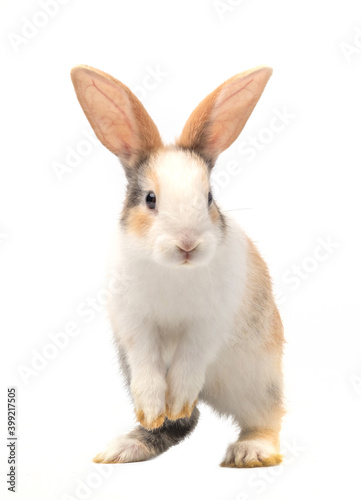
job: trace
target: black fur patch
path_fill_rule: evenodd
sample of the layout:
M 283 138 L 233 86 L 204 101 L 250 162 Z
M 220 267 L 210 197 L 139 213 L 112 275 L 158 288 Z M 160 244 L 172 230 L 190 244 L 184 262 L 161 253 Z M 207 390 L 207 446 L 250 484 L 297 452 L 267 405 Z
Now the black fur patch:
M 137 439 L 147 446 L 151 451 L 158 455 L 164 452 L 181 441 L 193 431 L 199 419 L 199 411 L 197 407 L 195 407 L 190 418 L 184 418 L 174 421 L 169 420 L 166 418 L 163 424 L 160 428 L 152 430 L 148 430 L 140 426 L 130 432 L 129 437 Z

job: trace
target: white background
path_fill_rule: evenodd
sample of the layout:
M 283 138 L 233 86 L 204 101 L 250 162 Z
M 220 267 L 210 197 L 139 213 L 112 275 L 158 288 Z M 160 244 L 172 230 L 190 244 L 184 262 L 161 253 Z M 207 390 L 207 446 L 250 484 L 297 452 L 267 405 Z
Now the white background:
M 173 499 L 198 498 L 212 500 L 359 498 L 361 390 L 360 310 L 360 169 L 361 11 L 358 0 L 329 1 L 247 0 L 122 1 L 63 0 L 48 18 L 39 0 L 1 3 L 1 133 L 0 234 L 2 375 L 1 380 L 1 497 L 6 493 L 6 387 L 18 387 L 18 467 L 17 498 L 24 499 Z M 236 439 L 237 430 L 202 406 L 200 423 L 191 438 L 151 462 L 101 467 L 90 462 L 110 438 L 130 430 L 136 421 L 120 378 L 107 315 L 102 309 L 106 257 L 125 193 L 125 178 L 116 158 L 100 145 L 82 142 L 90 128 L 75 96 L 68 72 L 75 64 L 88 64 L 116 76 L 139 95 L 167 142 L 174 138 L 197 103 L 230 76 L 263 63 L 274 67 L 274 74 L 240 138 L 219 160 L 213 176 L 219 205 L 235 217 L 257 244 L 270 268 L 286 332 L 285 371 L 288 410 L 281 437 L 286 459 L 281 467 L 252 470 L 221 469 L 219 465 L 228 444 Z M 81 153 L 70 167 L 68 154 L 78 149 Z M 71 337 L 64 331 L 75 323 L 78 334 Z M 259 150 L 244 152 L 255 137 Z M 277 115 L 289 116 L 272 131 Z M 66 346 L 54 348 L 54 333 Z M 59 163 L 68 169 L 59 176 Z M 230 161 L 237 171 L 229 173 Z

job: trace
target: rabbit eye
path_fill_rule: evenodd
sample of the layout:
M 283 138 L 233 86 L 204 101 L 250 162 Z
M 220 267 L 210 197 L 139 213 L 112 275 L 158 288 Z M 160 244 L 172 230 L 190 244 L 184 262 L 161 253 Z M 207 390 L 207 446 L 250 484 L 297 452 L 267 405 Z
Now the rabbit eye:
M 151 209 L 155 209 L 156 205 L 156 197 L 154 192 L 153 191 L 149 191 L 151 192 L 148 192 L 145 199 L 147 207 Z
M 213 200 L 213 197 L 211 192 L 209 192 L 208 195 L 208 206 L 210 206 Z

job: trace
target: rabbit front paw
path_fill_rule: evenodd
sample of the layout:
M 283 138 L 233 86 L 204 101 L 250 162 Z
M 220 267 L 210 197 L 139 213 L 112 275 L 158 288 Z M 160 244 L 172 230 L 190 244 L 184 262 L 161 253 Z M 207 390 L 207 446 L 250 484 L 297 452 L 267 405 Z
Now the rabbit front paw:
M 181 375 L 187 371 L 185 367 L 181 370 L 171 367 L 167 377 L 167 390 L 165 395 L 166 411 L 165 409 L 166 417 L 170 420 L 176 420 L 190 417 L 197 403 L 200 390 L 203 382 L 201 377 L 196 378 L 188 375 Z
M 147 384 L 144 384 L 144 379 L 140 383 L 133 383 L 131 388 L 133 397 L 136 417 L 139 423 L 145 428 L 150 430 L 161 427 L 165 419 L 165 384 L 160 383 L 158 384 L 154 383 L 152 387 Z
M 165 412 L 151 411 L 145 411 L 142 409 L 136 409 L 136 417 L 139 423 L 145 428 L 150 430 L 160 428 L 164 422 L 165 418 Z
M 192 414 L 193 410 L 197 403 L 198 399 L 192 402 L 187 401 L 183 401 L 179 399 L 173 398 L 166 396 L 166 409 L 165 414 L 168 419 L 174 421 L 183 418 L 189 418 Z

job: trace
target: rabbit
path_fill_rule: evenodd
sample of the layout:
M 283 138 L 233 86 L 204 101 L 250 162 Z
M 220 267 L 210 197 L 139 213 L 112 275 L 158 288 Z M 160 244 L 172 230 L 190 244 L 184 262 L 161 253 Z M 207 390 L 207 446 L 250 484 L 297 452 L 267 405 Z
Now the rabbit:
M 234 220 L 222 213 L 212 195 L 210 176 L 218 156 L 236 140 L 256 105 L 272 73 L 272 68 L 263 66 L 238 74 L 223 83 L 200 103 L 190 116 L 174 145 L 164 145 L 156 126 L 141 103 L 128 87 L 108 74 L 82 64 L 72 69 L 71 76 L 78 100 L 96 135 L 103 145 L 119 158 L 127 178 L 127 191 L 109 267 L 120 275 L 121 287 L 109 297 L 108 311 L 121 366 L 139 424 L 134 430 L 115 439 L 92 460 L 98 463 L 121 463 L 142 461 L 155 457 L 181 441 L 193 431 L 199 418 L 198 402 L 206 402 L 217 414 L 231 417 L 241 430 L 238 439 L 228 447 L 221 466 L 246 468 L 276 465 L 282 462 L 279 437 L 284 410 L 282 358 L 284 342 L 283 326 L 273 295 L 268 268 L 253 243 Z

